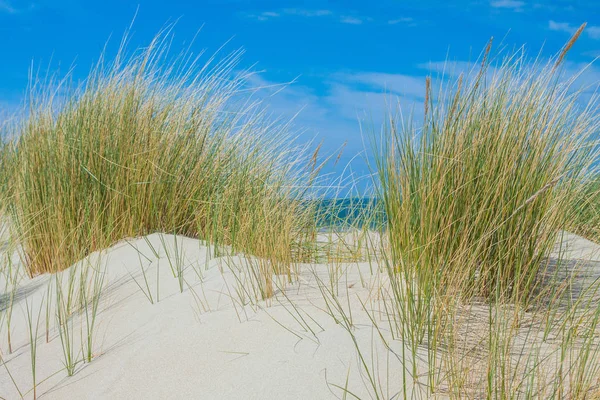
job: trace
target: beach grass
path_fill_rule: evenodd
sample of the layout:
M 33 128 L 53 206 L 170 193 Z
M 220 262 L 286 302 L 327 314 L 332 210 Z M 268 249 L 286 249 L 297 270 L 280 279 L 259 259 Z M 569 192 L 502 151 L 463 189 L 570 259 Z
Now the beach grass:
M 309 179 L 309 155 L 304 158 L 301 150 L 294 152 L 293 138 L 286 124 L 268 120 L 264 108 L 245 94 L 246 73 L 237 69 L 241 52 L 210 58 L 203 64 L 187 53 L 171 56 L 168 52 L 170 33 L 166 31 L 157 36 L 147 48 L 128 54 L 124 45 L 112 64 L 101 60 L 83 83 L 74 86 L 68 76 L 59 82 L 61 97 L 44 86 L 31 88 L 26 118 L 17 125 L 13 151 L 1 151 L 14 173 L 10 174 L 12 195 L 9 203 L 13 229 L 23 246 L 29 275 L 60 271 L 94 251 L 105 248 L 119 240 L 160 231 L 205 239 L 216 245 L 230 245 L 234 249 L 270 259 L 271 272 L 289 272 L 293 251 L 312 221 L 309 207 L 302 207 L 298 199 Z
M 583 188 L 573 202 L 573 216 L 569 227 L 570 231 L 581 235 L 595 242 L 600 242 L 600 179 L 597 174 L 594 174 L 584 183 Z
M 461 287 L 465 284 L 472 294 L 494 299 L 497 295 L 526 300 L 534 289 L 536 275 L 544 259 L 555 243 L 557 231 L 567 226 L 572 200 L 581 190 L 581 184 L 595 157 L 590 144 L 591 136 L 598 128 L 597 106 L 593 104 L 578 111 L 577 93 L 570 93 L 570 82 L 560 82 L 556 60 L 547 65 L 527 65 L 523 55 L 518 53 L 508 58 L 490 78 L 486 60 L 474 80 L 460 78 L 453 89 L 437 102 L 429 95 L 428 111 L 422 130 L 416 131 L 413 124 L 392 116 L 386 128 L 385 155 L 378 159 L 381 193 L 389 223 L 391 245 L 398 270 L 410 270 L 417 280 L 429 283 L 434 280 L 444 287 L 458 279 Z
M 11 143 L 0 134 L 0 215 L 5 215 L 9 201 L 10 195 L 11 172 L 10 168 L 13 164 L 12 159 L 14 152 L 11 147 Z
M 52 272 L 43 305 L 26 305 L 34 398 L 37 384 L 38 323 L 43 312 L 47 343 L 54 322 L 66 373 L 73 376 L 81 362 L 91 363 L 98 351 L 97 332 L 105 294 L 105 268 L 77 262 L 122 240 L 132 247 L 139 263 L 139 274 L 128 275 L 153 308 L 163 301 L 159 264 L 171 272 L 179 293 L 190 292 L 198 315 L 211 309 L 207 300 L 196 293 L 189 281 L 190 266 L 202 285 L 202 272 L 185 258 L 181 236 L 201 239 L 213 257 L 222 257 L 233 279 L 225 289 L 241 322 L 246 305 L 258 312 L 261 301 L 277 302 L 316 342 L 324 328 L 289 299 L 284 289 L 308 262 L 326 265 L 325 281 L 315 273 L 312 279 L 324 302 L 324 310 L 352 339 L 367 391 L 375 398 L 385 398 L 380 369 L 375 371 L 372 350 L 360 348 L 349 290 L 369 280 L 348 283 L 348 264 L 364 262 L 377 280 L 368 299 L 378 306 L 376 311 L 358 298 L 373 327 L 372 340 L 382 340 L 389 351 L 383 358 L 397 357 L 403 367 L 401 397 L 427 398 L 439 395 L 454 398 L 589 398 L 589 393 L 600 394 L 600 298 L 596 281 L 576 292 L 578 268 L 585 269 L 585 259 L 570 267 L 562 257 L 561 238 L 565 229 L 597 241 L 600 237 L 600 182 L 595 177 L 598 158 L 597 134 L 600 123 L 596 99 L 582 103 L 581 94 L 563 74 L 563 60 L 582 30 L 548 63 L 529 59 L 522 49 L 493 64 L 491 42 L 476 69 L 440 86 L 428 77 L 423 121 L 402 118 L 402 110 L 391 110 L 381 135 L 375 138 L 374 198 L 325 199 L 311 196 L 323 162 L 319 151 L 295 145 L 289 124 L 272 119 L 247 86 L 248 72 L 238 70 L 241 51 L 201 59 L 186 53 L 170 55 L 171 33 L 168 28 L 146 47 L 129 54 L 125 39 L 114 61 L 108 63 L 103 56 L 84 81 L 75 85 L 70 75 L 52 85 L 32 85 L 23 119 L 7 128 L 13 140 L 0 142 L 0 214 L 12 231 L 11 252 L 3 255 L 7 305 L 0 321 L 6 332 L 10 354 L 13 304 L 19 278 L 12 266 L 12 246 L 16 247 L 29 277 Z M 128 241 L 143 236 L 156 261 L 151 260 Z M 335 385 L 345 396 L 353 396 L 354 381 Z M 81 317 L 81 347 L 77 350 L 75 318 Z M 157 247 L 145 236 L 160 231 Z M 393 351 L 389 339 L 401 344 L 401 352 Z M 155 261 L 156 277 L 148 272 Z
M 546 64 L 529 60 L 523 50 L 508 55 L 497 65 L 490 64 L 491 43 L 481 57 L 479 68 L 458 77 L 449 88 L 434 93 L 428 77 L 424 123 L 402 118 L 401 110 L 391 111 L 381 137 L 376 140 L 377 182 L 386 215 L 389 250 L 385 262 L 392 285 L 386 307 L 390 315 L 391 328 L 408 349 L 402 356 L 406 367 L 403 378 L 404 384 L 419 382 L 430 396 L 441 392 L 456 398 L 470 396 L 490 398 L 585 398 L 585 393 L 597 389 L 598 381 L 590 371 L 598 371 L 598 319 L 600 311 L 597 301 L 597 281 L 586 288 L 584 299 L 565 301 L 574 278 L 557 272 L 562 266 L 560 256 L 550 257 L 560 240 L 561 230 L 574 226 L 574 199 L 580 199 L 591 187 L 587 183 L 597 161 L 598 107 L 595 98 L 584 104 L 578 90 L 562 75 L 561 62 L 581 32 L 581 28 L 560 53 Z M 417 378 L 425 352 L 427 378 Z M 547 341 L 550 335 L 557 340 L 551 346 Z

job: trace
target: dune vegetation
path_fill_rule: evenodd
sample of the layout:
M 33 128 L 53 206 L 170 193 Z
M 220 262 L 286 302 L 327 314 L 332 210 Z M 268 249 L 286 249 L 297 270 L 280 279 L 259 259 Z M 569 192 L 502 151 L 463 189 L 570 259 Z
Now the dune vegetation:
M 245 85 L 249 72 L 237 70 L 241 52 L 202 61 L 184 52 L 173 57 L 169 52 L 169 30 L 160 34 L 150 45 L 129 55 L 124 42 L 113 61 L 100 60 L 83 83 L 74 84 L 70 76 L 50 85 L 32 85 L 23 117 L 5 128 L 12 140 L 0 143 L 0 212 L 10 235 L 1 260 L 0 347 L 4 372 L 21 397 L 37 397 L 39 336 L 50 342 L 52 327 L 60 341 L 64 371 L 70 377 L 80 362 L 89 363 L 95 358 L 97 317 L 109 275 L 88 260 L 119 242 L 134 247 L 140 265 L 138 274 L 127 272 L 151 306 L 162 301 L 159 261 L 166 258 L 180 293 L 191 293 L 200 315 L 210 309 L 189 278 L 193 269 L 200 286 L 205 280 L 203 269 L 186 265 L 182 242 L 198 238 L 214 257 L 223 257 L 237 289 L 226 288 L 239 319 L 249 306 L 255 313 L 278 301 L 312 339 L 319 343 L 317 328 L 326 329 L 286 293 L 286 286 L 307 287 L 320 295 L 319 309 L 351 339 L 362 379 L 334 384 L 341 397 L 392 398 L 382 379 L 400 386 L 394 398 L 597 398 L 600 394 L 600 295 L 593 266 L 600 254 L 570 256 L 564 244 L 574 233 L 599 242 L 600 189 L 597 173 L 600 114 L 595 96 L 584 102 L 574 79 L 564 74 L 564 58 L 583 30 L 583 25 L 557 56 L 546 62 L 530 60 L 522 48 L 493 64 L 491 43 L 482 55 L 478 68 L 453 80 L 443 77 L 428 77 L 424 121 L 403 118 L 402 110 L 391 110 L 380 134 L 372 136 L 374 200 L 337 202 L 323 198 L 315 188 L 322 165 L 329 160 L 316 149 L 295 144 L 291 125 L 273 119 Z M 13 311 L 16 302 L 25 306 L 24 318 L 31 363 L 31 391 L 21 391 L 6 360 L 15 346 Z M 51 276 L 39 303 L 18 298 L 20 284 L 39 276 Z M 371 331 L 371 347 L 365 349 L 356 315 L 365 317 Z M 392 359 L 401 366 L 393 375 L 377 366 L 376 359 Z M 349 282 L 350 264 L 369 266 L 354 274 Z M 384 347 L 385 355 L 374 355 L 375 341 Z M 365 290 L 354 298 L 348 293 L 355 285 Z M 144 245 L 144 253 L 129 241 Z
M 60 93 L 50 93 L 44 86 L 32 88 L 26 118 L 18 124 L 10 182 L 12 222 L 23 247 L 30 275 L 60 271 L 94 251 L 107 247 L 123 238 L 140 236 L 159 231 L 179 234 L 211 241 L 216 246 L 224 244 L 271 260 L 278 270 L 288 268 L 310 223 L 310 207 L 300 207 L 299 199 L 311 178 L 308 159 L 299 147 L 293 152 L 293 139 L 285 124 L 267 120 L 261 106 L 239 95 L 245 80 L 244 72 L 236 71 L 240 52 L 203 63 L 184 54 L 172 58 L 167 51 L 169 34 L 158 36 L 147 48 L 127 57 L 123 48 L 113 63 L 100 61 L 85 82 L 72 88 L 67 78 L 59 83 Z
M 596 98 L 583 105 L 572 80 L 563 76 L 561 63 L 580 32 L 548 64 L 530 63 L 523 52 L 515 52 L 493 67 L 489 63 L 490 47 L 484 52 L 480 68 L 469 76 L 461 75 L 452 87 L 437 94 L 428 91 L 424 124 L 417 130 L 413 121 L 402 121 L 400 112 L 391 115 L 383 134 L 382 152 L 376 157 L 381 197 L 388 220 L 389 250 L 385 261 L 393 284 L 390 302 L 398 337 L 417 354 L 417 348 L 425 345 L 435 368 L 429 368 L 428 383 L 432 394 L 444 386 L 459 399 L 477 392 L 477 398 L 582 398 L 598 392 L 598 323 L 600 312 L 596 285 L 591 285 L 572 299 L 569 277 L 559 273 L 561 230 L 571 228 L 584 234 L 596 228 L 574 227 L 597 206 L 597 189 L 587 182 L 599 159 L 595 143 L 600 125 Z M 560 338 L 558 344 L 550 345 L 549 336 Z M 590 225 L 598 219 L 588 219 Z
M 572 218 L 567 225 L 569 230 L 592 240 L 596 242 L 600 242 L 600 179 L 594 174 L 590 174 L 585 180 L 580 191 L 573 202 Z

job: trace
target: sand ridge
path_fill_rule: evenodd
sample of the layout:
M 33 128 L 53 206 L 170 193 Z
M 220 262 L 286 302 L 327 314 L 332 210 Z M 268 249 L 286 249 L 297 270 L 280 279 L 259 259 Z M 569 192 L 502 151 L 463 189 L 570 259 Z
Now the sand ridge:
M 330 315 L 317 279 L 336 291 L 343 309 L 351 309 L 354 335 L 378 368 L 391 372 L 400 367 L 387 357 L 376 358 L 388 353 L 362 307 L 375 307 L 381 281 L 386 278 L 367 263 L 341 263 L 335 267 L 340 271 L 333 286 L 329 283 L 330 271 L 326 264 L 302 264 L 300 277 L 268 301 L 253 301 L 240 288 L 240 277 L 235 277 L 230 267 L 249 261 L 243 256 L 210 257 L 210 249 L 197 240 L 173 235 L 154 234 L 145 238 L 123 241 L 104 251 L 95 253 L 56 276 L 44 275 L 31 279 L 23 278 L 17 290 L 12 322 L 13 353 L 8 355 L 5 334 L 1 346 L 6 365 L 22 393 L 31 389 L 31 362 L 28 339 L 26 306 L 33 310 L 35 319 L 41 309 L 37 357 L 38 397 L 50 399 L 75 398 L 315 398 L 341 398 L 347 381 L 349 390 L 362 397 L 369 397 L 369 383 L 365 381 L 354 343 L 347 330 Z M 45 310 L 51 279 L 60 280 L 66 292 L 69 273 L 74 275 L 77 283 L 78 270 L 88 265 L 106 274 L 100 300 L 94 337 L 94 358 L 91 363 L 81 362 L 81 331 L 85 332 L 84 312 L 75 311 L 72 318 L 74 355 L 80 359 L 73 377 L 67 377 L 62 364 L 62 349 L 54 316 L 55 310 L 50 311 L 49 344 L 45 336 Z M 163 245 L 164 243 L 173 257 L 175 245 L 184 261 L 184 290 L 180 293 L 179 280 L 173 276 Z M 20 397 L 6 370 L 0 372 L 0 396 L 8 399 Z M 397 378 L 380 384 L 391 397 L 400 391 Z M 145 287 L 140 261 L 144 268 L 154 303 L 142 292 Z M 52 306 L 56 290 L 49 294 Z M 157 278 L 159 283 L 158 297 L 156 291 Z M 152 248 L 159 250 L 156 258 Z

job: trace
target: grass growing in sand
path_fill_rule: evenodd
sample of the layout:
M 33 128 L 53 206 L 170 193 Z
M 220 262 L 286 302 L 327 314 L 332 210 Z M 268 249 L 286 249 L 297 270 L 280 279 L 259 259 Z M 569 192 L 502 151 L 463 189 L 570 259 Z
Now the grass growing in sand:
M 545 66 L 525 64 L 524 54 L 514 54 L 489 78 L 487 60 L 474 80 L 460 79 L 452 93 L 442 95 L 441 103 L 436 103 L 429 93 L 429 108 L 422 131 L 418 133 L 409 124 L 394 118 L 389 121 L 385 154 L 378 163 L 383 199 L 389 222 L 391 247 L 399 269 L 413 271 L 417 280 L 429 283 L 434 280 L 442 286 L 458 283 L 474 295 L 491 299 L 498 296 L 526 301 L 533 292 L 536 276 L 544 258 L 554 245 L 557 231 L 565 226 L 569 217 L 572 198 L 581 190 L 581 180 L 594 159 L 589 139 L 599 126 L 596 106 L 591 104 L 588 110 L 577 111 L 577 95 L 569 92 L 569 84 L 557 81 L 560 69 L 553 63 Z
M 546 65 L 531 63 L 523 52 L 516 52 L 496 66 L 489 61 L 490 47 L 485 51 L 479 70 L 459 78 L 451 88 L 435 94 L 428 78 L 424 122 L 416 124 L 392 112 L 376 148 L 378 202 L 368 199 L 338 206 L 351 211 L 344 217 L 334 205 L 320 211 L 318 202 L 306 200 L 319 171 L 318 150 L 309 157 L 302 148 L 293 148 L 286 124 L 269 121 L 261 105 L 246 97 L 245 73 L 236 71 L 241 51 L 202 63 L 187 53 L 169 56 L 170 32 L 160 34 L 148 47 L 128 55 L 124 42 L 114 62 L 100 61 L 83 84 L 73 87 L 67 78 L 58 85 L 66 101 L 43 89 L 32 89 L 26 118 L 9 128 L 17 139 L 0 145 L 0 215 L 5 213 L 29 276 L 53 272 L 43 301 L 34 309 L 26 303 L 34 398 L 38 382 L 36 364 L 39 322 L 43 315 L 48 343 L 53 319 L 61 346 L 64 370 L 71 377 L 81 361 L 92 362 L 98 348 L 95 338 L 100 301 L 104 299 L 106 270 L 78 261 L 123 239 L 136 253 L 140 273 L 128 275 L 153 307 L 164 301 L 159 271 L 170 271 L 180 293 L 189 292 L 195 302 L 197 318 L 212 309 L 203 290 L 202 268 L 186 258 L 180 235 L 204 240 L 213 256 L 224 256 L 232 279 L 225 289 L 241 322 L 248 309 L 265 312 L 261 301 L 280 305 L 317 345 L 325 328 L 291 300 L 284 287 L 307 266 L 301 262 L 325 263 L 325 273 L 299 285 L 315 285 L 324 310 L 352 339 L 367 390 L 373 398 L 385 398 L 389 393 L 372 350 L 362 348 L 357 339 L 359 312 L 366 311 L 374 340 L 382 340 L 388 352 L 381 359 L 395 357 L 401 364 L 402 398 L 588 398 L 600 395 L 600 307 L 597 281 L 581 287 L 576 274 L 585 271 L 584 263 L 568 266 L 556 244 L 565 228 L 598 239 L 598 183 L 588 178 L 598 155 L 594 137 L 600 125 L 596 100 L 582 106 L 571 80 L 563 79 L 561 65 L 581 29 L 558 56 Z M 7 334 L 10 354 L 13 305 L 20 277 L 12 265 L 12 251 L 6 251 L 0 273 L 5 274 L 0 326 Z M 369 280 L 363 273 L 378 277 L 368 301 L 358 298 L 362 310 L 352 309 L 350 289 Z M 368 263 L 355 282 L 348 282 L 349 263 Z M 347 399 L 359 383 L 347 380 L 334 385 Z M 154 259 L 130 243 L 129 238 L 142 236 Z M 199 278 L 201 294 L 195 291 L 191 271 Z M 154 245 L 145 235 L 161 231 Z M 2 365 L 21 394 L 3 357 Z M 278 324 L 302 340 L 303 336 L 275 320 Z M 76 318 L 81 321 L 80 339 L 77 343 Z
M 12 159 L 14 152 L 12 148 L 12 144 L 2 136 L 2 129 L 0 129 L 0 215 L 5 215 L 11 192 L 9 183 L 12 175 L 10 168 L 13 164 Z
M 316 221 L 313 205 L 302 200 L 320 167 L 318 150 L 311 155 L 296 144 L 287 124 L 270 119 L 259 102 L 254 101 L 245 83 L 249 72 L 237 70 L 242 51 L 208 57 L 205 62 L 189 53 L 169 54 L 173 38 L 168 28 L 143 49 L 128 53 L 126 36 L 115 59 L 108 64 L 103 55 L 84 82 L 75 86 L 69 76 L 57 82 L 32 82 L 24 118 L 1 127 L 11 140 L 0 140 L 0 228 L 11 228 L 11 250 L 2 249 L 8 263 L 3 262 L 0 271 L 6 275 L 1 318 L 8 340 L 8 352 L 12 353 L 11 322 L 18 283 L 12 266 L 13 244 L 29 277 L 52 272 L 45 305 L 40 303 L 40 317 L 44 308 L 46 342 L 50 342 L 52 319 L 62 348 L 62 363 L 68 376 L 72 376 L 81 361 L 91 362 L 96 353 L 95 334 L 105 274 L 98 266 L 74 264 L 92 253 L 108 247 L 123 239 L 161 232 L 174 234 L 174 246 L 167 245 L 160 235 L 167 262 L 181 292 L 194 289 L 184 276 L 188 269 L 177 234 L 207 241 L 216 256 L 242 252 L 247 261 L 242 272 L 256 288 L 250 301 L 254 302 L 271 297 L 276 289 L 294 278 L 296 262 L 311 255 L 301 250 L 314 233 Z M 159 269 L 156 265 L 155 297 L 140 257 L 143 282 L 136 282 L 152 304 L 160 300 Z M 36 358 L 38 325 L 30 322 L 30 336 L 35 329 L 36 341 L 30 341 L 34 397 L 36 393 Z M 199 310 L 206 308 L 200 296 L 196 295 Z M 81 331 L 77 333 L 76 319 L 81 322 Z M 59 271 L 71 267 L 64 275 Z
M 583 188 L 573 202 L 573 217 L 569 229 L 574 232 L 597 242 L 600 242 L 600 180 L 596 174 L 585 182 Z
M 580 33 L 580 29 L 561 54 L 546 65 L 530 64 L 523 52 L 514 53 L 495 68 L 489 64 L 490 47 L 486 50 L 479 70 L 473 75 L 461 76 L 452 89 L 435 96 L 428 78 L 424 126 L 418 131 L 412 121 L 402 120 L 400 112 L 392 115 L 384 129 L 377 165 L 381 196 L 388 220 L 389 250 L 386 262 L 391 284 L 386 302 L 390 329 L 409 351 L 400 355 L 406 367 L 402 381 L 421 384 L 425 396 L 443 393 L 454 398 L 583 398 L 598 391 L 599 354 L 598 323 L 600 312 L 595 282 L 576 296 L 571 296 L 573 277 L 562 274 L 561 256 L 550 257 L 561 229 L 572 226 L 573 199 L 581 195 L 587 173 L 598 156 L 593 142 L 600 126 L 595 98 L 588 105 L 578 103 L 579 95 L 561 75 L 561 61 Z M 427 369 L 426 378 L 419 376 L 419 365 Z
M 139 236 L 158 231 L 173 233 L 209 240 L 216 245 L 231 245 L 235 251 L 244 251 L 269 260 L 269 272 L 289 273 L 294 248 L 302 239 L 302 233 L 312 222 L 309 209 L 297 201 L 310 177 L 309 164 L 297 151 L 292 153 L 286 124 L 268 121 L 260 105 L 241 95 L 246 76 L 236 70 L 240 52 L 218 58 L 212 56 L 205 64 L 185 53 L 172 57 L 167 53 L 170 35 L 165 31 L 146 48 L 128 55 L 124 46 L 112 64 L 100 61 L 83 84 L 73 88 L 66 79 L 58 85 L 69 94 L 62 102 L 52 93 L 32 88 L 27 117 L 18 127 L 18 136 L 9 163 L 12 169 L 10 210 L 15 231 L 23 246 L 29 272 L 33 275 L 64 269 L 93 251 L 105 248 L 123 238 Z
M 42 314 L 43 299 L 40 303 L 40 308 L 38 312 L 37 320 L 34 316 L 34 310 L 32 309 L 33 305 L 31 307 L 26 301 L 26 307 L 28 327 L 29 339 L 31 362 L 32 375 L 33 391 L 33 398 L 36 399 L 37 395 L 36 364 L 38 337 L 38 333 L 40 318 Z

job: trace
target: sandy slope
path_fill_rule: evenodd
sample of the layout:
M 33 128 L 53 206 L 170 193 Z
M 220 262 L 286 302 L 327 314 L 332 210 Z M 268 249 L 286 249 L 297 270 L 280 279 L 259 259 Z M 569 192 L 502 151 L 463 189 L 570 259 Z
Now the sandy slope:
M 169 235 L 154 234 L 147 237 L 121 242 L 107 250 L 94 254 L 60 274 L 29 279 L 19 266 L 20 279 L 14 295 L 11 329 L 13 353 L 8 355 L 6 316 L 10 293 L 0 293 L 0 347 L 7 368 L 0 366 L 0 396 L 7 399 L 19 398 L 19 391 L 32 399 L 32 379 L 27 307 L 32 311 L 34 323 L 40 315 L 36 363 L 38 397 L 46 399 L 91 398 L 132 399 L 198 398 L 205 399 L 304 399 L 343 398 L 343 386 L 360 398 L 373 398 L 373 390 L 358 355 L 357 347 L 372 373 L 376 372 L 378 389 L 387 398 L 403 398 L 398 358 L 385 348 L 364 308 L 377 317 L 381 315 L 380 289 L 386 287 L 386 276 L 378 272 L 376 263 L 313 264 L 300 266 L 300 279 L 268 301 L 252 301 L 251 280 L 241 272 L 247 260 L 239 255 L 210 257 L 211 250 L 197 240 Z M 63 349 L 56 322 L 57 287 L 67 294 L 70 273 L 75 288 L 79 288 L 80 273 L 87 267 L 104 275 L 93 345 L 94 358 L 90 364 L 82 361 L 86 328 L 85 312 L 78 308 L 79 289 L 73 289 L 72 337 L 75 358 L 79 360 L 74 376 L 68 377 L 63 364 Z M 598 246 L 573 235 L 565 235 L 566 255 L 571 258 L 600 260 Z M 183 293 L 178 279 L 174 277 L 169 260 L 176 266 L 176 258 L 184 268 Z M 340 307 L 352 319 L 355 344 L 336 307 Z M 141 267 L 145 270 L 154 304 L 147 298 Z M 389 339 L 385 321 L 379 319 L 382 335 Z M 335 290 L 339 304 L 332 301 L 326 290 Z M 399 341 L 389 341 L 393 351 L 400 353 Z M 0 276 L 0 288 L 4 290 L 7 276 Z M 94 275 L 84 278 L 89 289 Z M 49 318 L 49 329 L 46 334 L 46 314 Z M 13 260 L 18 267 L 18 259 L 14 253 Z M 595 274 L 600 270 L 593 264 Z
M 348 378 L 348 389 L 362 397 L 369 397 L 370 390 L 363 380 L 355 346 L 348 332 L 331 317 L 316 278 L 328 282 L 330 274 L 326 265 L 303 265 L 300 279 L 270 301 L 251 302 L 239 294 L 240 284 L 225 263 L 241 266 L 246 261 L 240 256 L 209 258 L 209 250 L 195 239 L 155 234 L 148 237 L 120 243 L 100 254 L 96 254 L 58 275 L 66 292 L 69 272 L 77 276 L 85 261 L 106 274 L 97 319 L 94 349 L 95 357 L 91 363 L 78 363 L 74 377 L 68 377 L 63 367 L 63 351 L 56 327 L 55 284 L 48 275 L 31 279 L 23 278 L 16 292 L 12 323 L 13 353 L 8 355 L 6 326 L 2 326 L 0 347 L 8 368 L 21 392 L 26 393 L 32 388 L 30 351 L 27 326 L 26 306 L 33 310 L 34 322 L 40 312 L 37 364 L 38 397 L 50 399 L 81 398 L 257 398 L 297 398 L 312 399 L 342 397 L 342 391 L 333 385 L 344 386 Z M 363 309 L 374 304 L 382 276 L 371 273 L 371 264 L 338 264 L 340 280 L 334 287 L 345 310 L 352 308 L 353 330 L 370 364 L 371 350 L 380 355 L 387 354 Z M 180 294 L 179 281 L 174 277 L 162 245 L 166 244 L 173 259 L 175 240 L 180 253 L 185 255 L 184 291 Z M 85 315 L 76 311 L 73 317 L 75 355 L 81 360 L 81 331 L 85 332 Z M 5 368 L 0 368 L 0 396 L 11 399 L 20 397 Z M 147 269 L 147 277 L 155 303 L 151 304 L 133 278 L 145 288 L 139 262 Z M 45 332 L 46 300 L 49 288 L 51 301 L 49 343 Z M 400 389 L 396 378 L 389 383 L 381 381 L 382 389 L 391 397 Z M 392 372 L 400 366 L 383 356 L 381 368 Z M 155 302 L 158 265 L 159 301 Z M 147 243 L 160 250 L 157 259 Z M 7 305 L 7 294 L 3 294 L 2 308 Z

